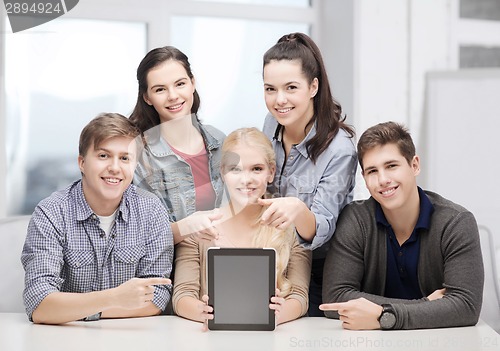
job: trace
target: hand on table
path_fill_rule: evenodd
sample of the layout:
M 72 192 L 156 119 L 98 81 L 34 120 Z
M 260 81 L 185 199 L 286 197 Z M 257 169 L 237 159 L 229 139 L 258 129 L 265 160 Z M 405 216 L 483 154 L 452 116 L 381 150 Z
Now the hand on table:
M 113 302 L 118 304 L 118 307 L 126 309 L 136 309 L 145 307 L 152 301 L 154 297 L 155 285 L 171 285 L 171 279 L 156 277 L 158 278 L 133 278 L 125 282 L 113 289 L 114 291 Z
M 323 311 L 337 311 L 339 315 L 339 318 L 342 322 L 342 328 L 354 330 L 368 330 L 379 329 L 380 325 L 378 320 L 383 308 L 379 305 L 372 302 L 364 298 L 358 298 L 347 302 L 323 304 L 319 306 L 319 309 Z

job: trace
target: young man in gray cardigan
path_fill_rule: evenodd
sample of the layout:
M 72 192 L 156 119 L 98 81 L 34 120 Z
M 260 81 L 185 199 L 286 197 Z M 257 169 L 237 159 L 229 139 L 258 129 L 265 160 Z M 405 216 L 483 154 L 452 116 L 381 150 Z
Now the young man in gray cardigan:
M 346 206 L 339 217 L 336 231 L 326 258 L 324 270 L 323 299 L 325 303 L 320 306 L 328 318 L 339 318 L 344 328 L 357 330 L 384 329 L 410 329 L 466 326 L 476 324 L 481 310 L 484 275 L 477 224 L 472 213 L 435 193 L 424 191 L 417 186 L 416 178 L 420 171 L 420 161 L 409 133 L 403 126 L 393 122 L 377 124 L 364 132 L 358 143 L 358 157 L 365 182 L 371 196 L 368 200 L 354 202 Z

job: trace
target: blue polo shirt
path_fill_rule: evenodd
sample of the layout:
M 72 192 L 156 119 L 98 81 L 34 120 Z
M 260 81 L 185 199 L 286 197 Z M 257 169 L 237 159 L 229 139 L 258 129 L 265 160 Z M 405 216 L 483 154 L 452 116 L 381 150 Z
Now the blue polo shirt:
M 388 222 L 383 213 L 381 206 L 377 203 L 376 212 L 376 217 L 377 223 L 386 227 L 387 239 L 387 265 L 385 289 L 384 297 L 406 299 L 418 299 L 423 297 L 419 284 L 418 277 L 418 267 L 420 247 L 420 232 L 423 230 L 428 230 L 430 226 L 431 216 L 434 210 L 434 207 L 422 189 L 418 186 L 418 191 L 420 199 L 420 213 L 416 224 L 410 237 L 400 246 L 397 240 L 391 225 Z

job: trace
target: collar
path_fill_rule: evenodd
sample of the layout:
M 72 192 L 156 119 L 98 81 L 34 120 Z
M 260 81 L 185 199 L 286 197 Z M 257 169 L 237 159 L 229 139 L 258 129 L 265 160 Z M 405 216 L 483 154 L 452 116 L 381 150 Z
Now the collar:
M 296 150 L 300 153 L 301 153 L 304 158 L 309 158 L 309 155 L 307 149 L 307 145 L 308 141 L 312 139 L 316 134 L 316 122 L 314 122 L 310 130 L 306 136 L 299 144 L 295 144 L 294 146 Z M 280 143 L 282 143 L 283 137 L 284 126 L 276 122 L 277 124 L 274 134 L 273 139 Z
M 73 183 L 74 193 L 76 205 L 76 217 L 77 221 L 84 221 L 89 219 L 89 218 L 97 216 L 90 207 L 86 200 L 83 192 L 83 188 L 81 179 Z M 134 185 L 130 185 L 124 192 L 116 214 L 116 219 L 122 218 L 127 223 L 129 216 L 129 214 L 127 210 L 128 206 L 128 199 L 131 193 L 135 191 Z
M 420 200 L 420 205 L 419 216 L 416 224 L 414 230 L 419 229 L 429 229 L 430 227 L 431 216 L 434 210 L 434 207 L 428 197 L 423 190 L 419 187 L 417 187 Z M 385 216 L 379 203 L 376 201 L 376 212 L 375 214 L 377 223 L 378 223 L 386 227 L 391 227 Z
M 146 141 L 148 148 L 153 156 L 158 157 L 164 157 L 170 155 L 175 155 L 169 144 L 161 137 L 160 130 L 160 124 L 144 132 L 144 137 Z M 197 118 L 196 113 L 191 115 L 193 125 L 201 134 L 207 149 L 209 151 L 216 149 L 221 147 L 221 142 L 207 130 L 207 128 L 200 123 Z

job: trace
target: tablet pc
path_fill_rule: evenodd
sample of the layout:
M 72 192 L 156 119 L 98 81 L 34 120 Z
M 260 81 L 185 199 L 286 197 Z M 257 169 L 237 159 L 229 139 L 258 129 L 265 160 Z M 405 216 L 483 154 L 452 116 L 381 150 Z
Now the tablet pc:
M 275 318 L 274 311 L 269 308 L 270 299 L 275 294 L 276 278 L 276 253 L 274 249 L 262 248 L 220 248 L 214 247 L 207 250 L 207 276 L 209 300 L 208 304 L 214 308 L 214 319 L 208 321 L 208 329 L 213 330 L 275 330 Z

